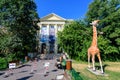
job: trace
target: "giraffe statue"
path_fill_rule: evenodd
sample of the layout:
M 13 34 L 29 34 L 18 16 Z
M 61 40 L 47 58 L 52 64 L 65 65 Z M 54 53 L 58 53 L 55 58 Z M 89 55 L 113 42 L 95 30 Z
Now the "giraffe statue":
M 92 55 L 92 66 L 94 72 L 95 70 L 95 55 L 97 55 L 100 65 L 101 69 L 101 73 L 105 73 L 103 71 L 102 63 L 100 55 L 100 51 L 98 47 L 97 46 L 97 32 L 96 28 L 98 24 L 99 20 L 95 20 L 91 23 L 90 24 L 92 25 L 93 29 L 93 35 L 92 42 L 90 48 L 88 48 L 88 68 L 92 67 L 90 65 L 90 58 Z

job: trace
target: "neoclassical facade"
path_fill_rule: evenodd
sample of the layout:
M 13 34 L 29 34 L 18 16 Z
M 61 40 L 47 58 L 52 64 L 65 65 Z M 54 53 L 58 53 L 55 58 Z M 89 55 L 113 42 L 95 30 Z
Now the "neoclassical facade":
M 39 20 L 41 22 L 38 22 L 38 26 L 40 27 L 39 34 L 39 48 L 40 46 L 39 52 L 42 53 L 58 53 L 58 49 L 57 38 L 57 33 L 58 31 L 62 31 L 64 29 L 64 25 L 68 20 L 65 19 L 53 13 L 49 14 L 48 15 L 44 17 Z

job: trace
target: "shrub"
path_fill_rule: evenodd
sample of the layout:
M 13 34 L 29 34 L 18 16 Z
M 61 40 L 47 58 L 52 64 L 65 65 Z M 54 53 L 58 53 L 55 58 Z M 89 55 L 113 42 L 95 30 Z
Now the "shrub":
M 0 70 L 3 69 L 7 68 L 7 60 L 5 58 L 1 58 L 0 56 Z

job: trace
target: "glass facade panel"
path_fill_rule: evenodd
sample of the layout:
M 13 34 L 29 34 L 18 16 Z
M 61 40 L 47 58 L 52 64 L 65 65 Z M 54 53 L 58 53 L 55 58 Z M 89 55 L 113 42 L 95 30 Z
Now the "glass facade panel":
M 49 31 L 49 43 L 54 43 L 55 41 L 55 30 L 54 26 L 50 26 Z
M 40 38 L 41 42 L 47 42 L 48 39 L 47 38 L 48 34 L 47 36 L 47 26 L 42 26 L 41 31 L 41 40 Z

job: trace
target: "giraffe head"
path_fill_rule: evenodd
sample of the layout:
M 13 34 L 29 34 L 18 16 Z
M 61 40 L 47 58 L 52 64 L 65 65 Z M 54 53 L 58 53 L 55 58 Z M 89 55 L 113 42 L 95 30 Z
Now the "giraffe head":
M 96 20 L 92 21 L 93 22 L 89 24 L 92 24 L 90 25 L 97 26 L 100 20 Z

